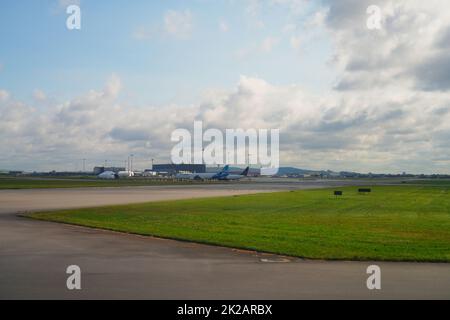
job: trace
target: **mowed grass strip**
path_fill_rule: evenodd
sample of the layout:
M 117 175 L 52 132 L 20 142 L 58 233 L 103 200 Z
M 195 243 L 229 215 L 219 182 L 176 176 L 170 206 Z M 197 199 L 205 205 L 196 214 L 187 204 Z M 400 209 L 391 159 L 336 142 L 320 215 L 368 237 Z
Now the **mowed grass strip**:
M 157 180 L 147 179 L 128 179 L 106 180 L 88 180 L 80 178 L 81 179 L 66 179 L 62 178 L 58 179 L 40 179 L 36 178 L 32 179 L 20 178 L 0 178 L 0 190 L 5 189 L 36 189 L 59 188 L 80 188 L 97 187 L 95 188 L 104 187 L 123 187 L 142 186 L 165 185 L 178 185 L 195 184 L 200 182 L 192 181 Z M 207 182 L 211 184 L 215 182 Z
M 157 202 L 142 204 L 37 213 L 31 214 L 33 218 L 125 232 L 261 251 L 314 259 L 414 261 L 450 262 L 450 196 L 448 187 L 389 186 L 372 188 L 373 192 L 367 195 L 359 195 L 356 187 L 342 188 L 344 197 L 333 197 L 333 189 L 312 190 L 190 200 Z

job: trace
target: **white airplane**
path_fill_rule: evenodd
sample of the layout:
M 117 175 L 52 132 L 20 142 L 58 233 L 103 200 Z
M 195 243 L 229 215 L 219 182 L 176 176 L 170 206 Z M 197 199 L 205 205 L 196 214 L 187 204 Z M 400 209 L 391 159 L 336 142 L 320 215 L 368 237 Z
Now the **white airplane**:
M 227 174 L 230 165 L 226 165 L 220 172 L 212 173 L 202 173 L 182 174 L 177 174 L 175 177 L 178 179 L 200 180 L 215 180 L 220 179 L 221 176 Z
M 104 172 L 103 172 L 97 176 L 100 179 L 110 180 L 117 179 L 119 178 L 118 174 L 112 171 L 106 171 Z
M 134 176 L 134 172 L 132 171 L 119 171 L 117 174 L 119 178 L 126 177 L 132 177 Z
M 240 174 L 239 175 L 226 173 L 219 177 L 219 180 L 239 180 L 245 177 L 247 177 L 249 171 L 249 167 L 248 167 Z

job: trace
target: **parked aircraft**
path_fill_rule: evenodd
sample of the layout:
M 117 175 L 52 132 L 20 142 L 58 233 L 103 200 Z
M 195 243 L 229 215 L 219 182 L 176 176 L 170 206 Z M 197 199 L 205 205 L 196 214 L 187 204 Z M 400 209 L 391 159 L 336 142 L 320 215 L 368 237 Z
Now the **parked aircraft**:
M 219 177 L 219 180 L 239 180 L 245 177 L 247 177 L 249 171 L 249 167 L 247 167 L 242 173 L 237 175 L 235 174 L 231 174 L 227 173 L 227 172 L 221 175 L 221 177 Z
M 119 171 L 117 175 L 118 175 L 119 178 L 126 177 L 133 177 L 135 175 L 133 171 Z
M 97 176 L 100 179 L 105 179 L 109 180 L 118 179 L 119 177 L 120 176 L 116 173 L 112 171 L 106 171 L 104 172 L 103 172 Z
M 229 169 L 229 165 L 226 165 L 220 172 L 212 173 L 201 173 L 181 174 L 177 174 L 176 177 L 178 179 L 200 180 L 217 180 L 221 178 L 222 176 L 226 175 Z

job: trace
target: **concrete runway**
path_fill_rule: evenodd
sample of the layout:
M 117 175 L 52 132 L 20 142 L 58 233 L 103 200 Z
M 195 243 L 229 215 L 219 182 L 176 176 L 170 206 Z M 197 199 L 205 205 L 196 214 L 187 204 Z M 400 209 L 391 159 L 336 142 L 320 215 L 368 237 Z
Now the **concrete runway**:
M 327 183 L 307 182 L 309 183 L 243 184 L 114 188 L 7 190 L 0 191 L 0 299 L 196 299 L 450 299 L 450 264 L 311 261 L 176 241 L 131 235 L 33 220 L 18 216 L 17 212 L 62 208 L 85 207 L 98 205 L 143 202 L 164 199 L 178 199 L 251 193 L 294 189 L 326 187 Z M 79 265 L 82 271 L 82 291 L 69 291 L 66 287 L 66 267 L 73 264 Z M 382 290 L 371 291 L 366 288 L 366 268 L 372 264 L 380 265 L 382 274 Z

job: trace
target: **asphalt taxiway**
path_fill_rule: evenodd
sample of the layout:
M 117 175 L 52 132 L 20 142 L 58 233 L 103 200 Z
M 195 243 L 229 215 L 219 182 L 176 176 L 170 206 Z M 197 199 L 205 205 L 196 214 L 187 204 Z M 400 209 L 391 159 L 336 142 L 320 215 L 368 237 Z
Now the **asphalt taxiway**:
M 277 184 L 252 183 L 219 185 L 165 186 L 114 188 L 0 190 L 0 299 L 230 299 L 446 299 L 450 299 L 450 264 L 371 262 L 313 261 L 178 241 L 139 236 L 33 220 L 16 214 L 20 212 L 165 200 L 240 194 L 333 186 L 321 183 L 294 184 L 281 182 Z M 82 272 L 82 290 L 69 291 L 66 287 L 66 268 L 70 265 L 79 265 Z M 366 286 L 366 268 L 372 264 L 380 265 L 382 273 L 382 289 L 370 291 Z

